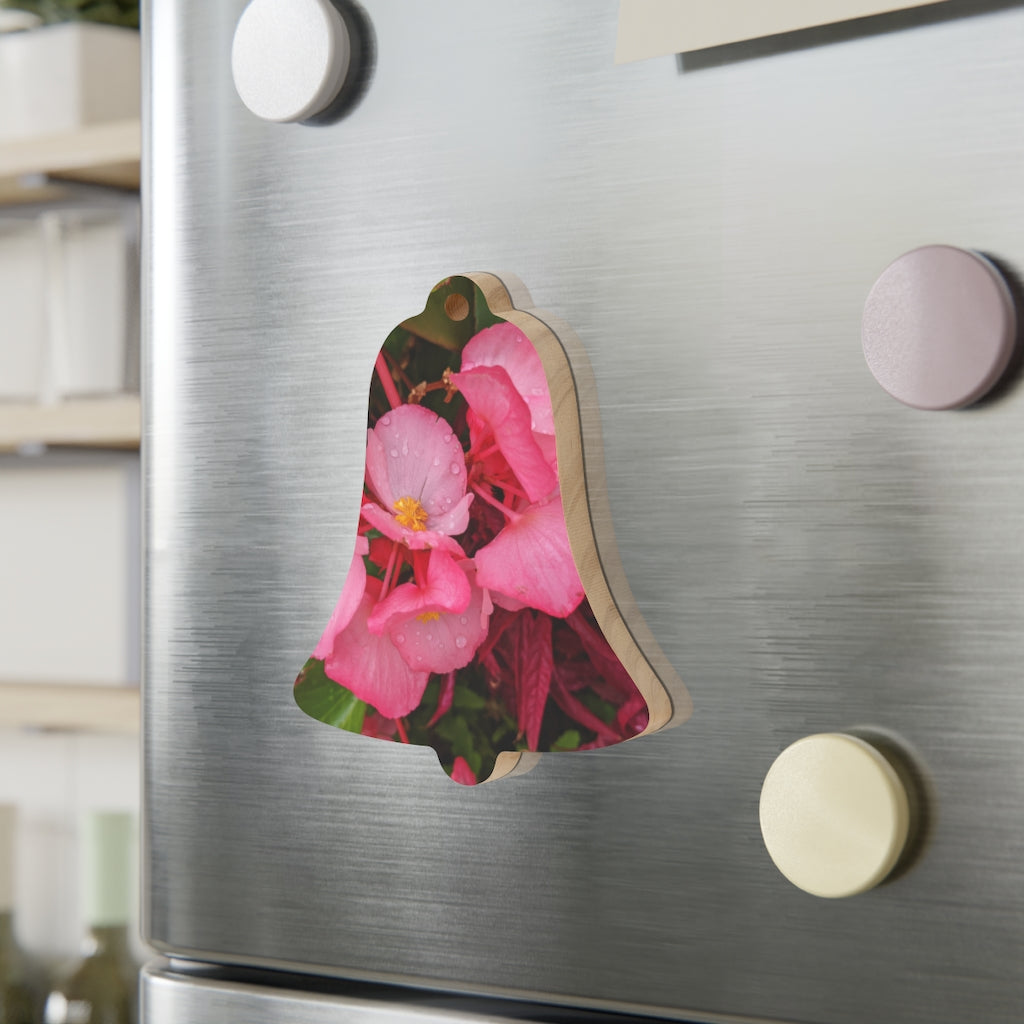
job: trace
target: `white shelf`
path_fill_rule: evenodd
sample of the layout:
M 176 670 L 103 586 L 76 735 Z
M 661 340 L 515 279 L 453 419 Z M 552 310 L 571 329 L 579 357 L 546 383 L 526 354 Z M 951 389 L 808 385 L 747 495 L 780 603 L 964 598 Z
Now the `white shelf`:
M 62 193 L 59 179 L 137 190 L 140 182 L 141 124 L 135 119 L 89 126 L 67 134 L 0 142 L 0 203 L 33 202 L 59 198 Z
M 68 684 L 0 682 L 0 728 L 19 728 L 137 735 L 139 731 L 140 709 L 140 690 L 133 686 L 107 686 Z
M 137 395 L 67 401 L 51 405 L 0 403 L 0 451 L 12 451 L 26 446 L 38 444 L 132 449 L 139 447 L 141 424 L 140 400 Z
M 140 184 L 141 124 L 135 119 L 91 126 L 66 134 L 0 142 L 0 204 L 49 201 L 71 194 L 67 181 L 137 190 Z M 0 727 L 139 735 L 140 696 L 138 687 L 11 681 L 0 681 Z M 51 405 L 0 402 L 0 453 L 38 444 L 136 449 L 140 442 L 141 418 L 139 396 L 125 396 L 67 401 Z

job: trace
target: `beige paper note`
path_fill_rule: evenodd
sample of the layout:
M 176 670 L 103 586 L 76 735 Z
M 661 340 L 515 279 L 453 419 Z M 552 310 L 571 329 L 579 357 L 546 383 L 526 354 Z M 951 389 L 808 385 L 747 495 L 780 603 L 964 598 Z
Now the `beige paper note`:
M 621 0 L 615 61 L 619 63 L 701 49 L 709 47 L 940 2 L 946 0 Z

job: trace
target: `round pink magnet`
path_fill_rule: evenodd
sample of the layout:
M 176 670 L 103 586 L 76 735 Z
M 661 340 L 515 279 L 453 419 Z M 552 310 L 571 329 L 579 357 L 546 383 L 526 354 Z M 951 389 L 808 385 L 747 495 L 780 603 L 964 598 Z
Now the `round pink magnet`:
M 878 383 L 896 399 L 912 407 L 928 410 L 959 408 L 977 401 L 995 385 L 1010 361 L 1016 339 L 1016 312 L 1013 298 L 999 270 L 982 255 L 950 246 L 934 245 L 916 249 L 896 259 L 879 277 L 866 300 L 862 323 L 862 343 L 867 364 Z

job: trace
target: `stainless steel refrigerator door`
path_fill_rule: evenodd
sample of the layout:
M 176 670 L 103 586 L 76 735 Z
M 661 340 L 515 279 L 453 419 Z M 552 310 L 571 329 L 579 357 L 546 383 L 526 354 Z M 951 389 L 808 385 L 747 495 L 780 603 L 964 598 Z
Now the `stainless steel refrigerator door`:
M 500 1000 L 442 994 L 357 983 L 325 983 L 319 979 L 283 974 L 269 975 L 251 971 L 238 973 L 175 962 L 154 961 L 142 969 L 140 980 L 141 1014 L 144 1024 L 230 1024 L 335 1024 L 342 1019 L 349 1024 L 636 1024 L 643 1019 L 597 1012 Z
M 613 66 L 617 3 L 363 0 L 379 57 L 365 99 L 333 127 L 263 124 L 245 110 L 232 89 L 229 47 L 242 0 L 152 0 L 147 173 L 146 929 L 151 943 L 183 956 L 704 1019 L 927 1022 L 1017 1021 L 1024 1003 L 1024 704 L 1023 393 L 1017 385 L 966 413 L 920 413 L 897 404 L 871 380 L 859 347 L 860 308 L 875 276 L 899 253 L 932 241 L 978 249 L 1019 270 L 1024 263 L 1024 9 L 1017 3 L 949 3 L 880 20 L 688 58 Z M 685 726 L 607 751 L 548 756 L 529 775 L 470 790 L 447 781 L 429 749 L 405 749 L 329 729 L 296 709 L 290 686 L 329 615 L 348 564 L 363 472 L 366 388 L 379 344 L 444 275 L 473 270 L 511 270 L 578 332 L 589 352 L 600 393 L 610 500 L 625 570 L 646 620 L 691 692 L 696 713 Z M 777 752 L 804 734 L 861 727 L 896 736 L 913 751 L 930 790 L 929 835 L 914 865 L 893 882 L 851 900 L 818 900 L 789 885 L 769 862 L 758 832 L 758 790 Z

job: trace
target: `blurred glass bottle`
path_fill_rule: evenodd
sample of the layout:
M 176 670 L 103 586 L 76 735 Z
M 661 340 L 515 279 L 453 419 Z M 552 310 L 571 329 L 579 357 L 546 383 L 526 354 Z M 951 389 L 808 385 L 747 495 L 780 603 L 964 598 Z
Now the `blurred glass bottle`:
M 133 885 L 133 822 L 131 814 L 99 812 L 86 816 L 81 856 L 85 919 L 89 927 L 82 958 L 67 977 L 52 989 L 46 1001 L 44 1024 L 134 1024 L 137 1018 L 137 966 L 131 956 L 128 931 Z
M 16 822 L 16 808 L 10 805 L 0 805 L 0 1023 L 5 1024 L 32 1024 L 36 1019 L 36 993 L 29 961 L 16 942 L 13 907 L 14 887 L 14 845 Z

